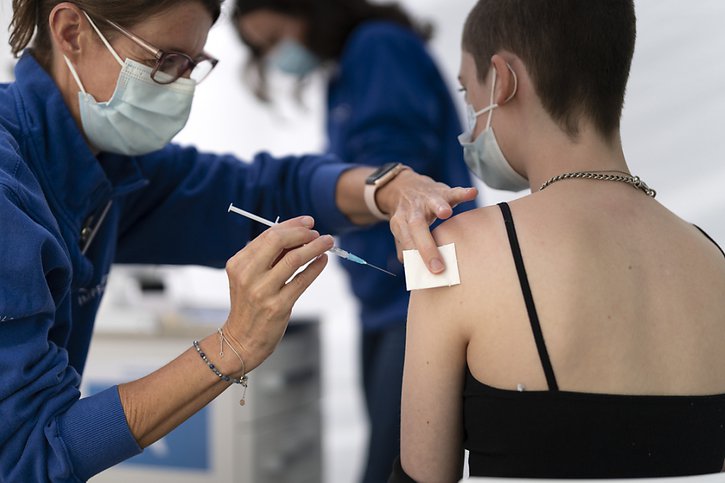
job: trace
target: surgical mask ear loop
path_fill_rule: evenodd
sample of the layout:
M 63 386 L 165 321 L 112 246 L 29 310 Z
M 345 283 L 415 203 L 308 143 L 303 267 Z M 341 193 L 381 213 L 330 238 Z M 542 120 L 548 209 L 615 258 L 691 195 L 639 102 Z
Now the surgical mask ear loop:
M 64 60 L 68 67 L 71 73 L 79 88 L 83 94 L 86 94 L 86 91 L 79 77 L 75 68 L 67 57 L 67 56 L 63 55 Z
M 98 35 L 106 47 L 112 54 L 116 60 L 123 68 L 124 62 L 111 45 L 96 25 L 88 14 L 84 10 L 83 13 L 88 20 L 90 24 L 95 31 Z
M 89 23 L 98 35 L 108 50 L 109 50 L 121 67 L 123 67 L 124 63 L 105 37 L 90 17 L 85 11 L 82 11 Z M 75 68 L 65 54 L 63 58 L 79 88 L 83 94 L 87 93 L 81 81 Z
M 486 129 L 487 129 L 491 126 L 493 110 L 499 107 L 498 103 L 494 103 L 496 81 L 497 79 L 497 74 L 495 69 L 492 65 L 493 75 L 493 82 L 490 101 L 491 104 Z M 515 72 L 509 64 L 506 64 L 508 69 L 510 70 L 513 76 L 514 80 L 514 88 L 512 92 L 508 98 L 504 102 L 505 105 L 507 103 L 516 95 L 518 87 L 518 81 L 517 76 Z
M 468 127 L 472 133 L 475 129 L 475 125 L 477 124 L 477 119 L 482 115 L 489 112 L 489 117 L 487 129 L 490 125 L 491 115 L 490 113 L 499 106 L 492 103 L 494 94 L 496 77 L 495 76 L 495 69 L 493 69 L 494 76 L 493 80 L 494 84 L 492 88 L 492 92 L 490 101 L 491 103 L 490 105 L 476 112 L 475 109 L 470 103 L 469 106 L 472 117 L 472 121 Z
M 516 94 L 518 89 L 518 80 L 517 75 L 513 69 L 508 63 L 507 67 L 511 72 L 513 76 L 514 80 L 514 88 L 512 93 L 511 94 L 504 102 L 505 103 L 509 102 Z
M 491 93 L 490 98 L 490 104 L 488 114 L 488 118 L 486 128 L 487 131 L 490 128 L 492 120 L 493 110 L 498 107 L 498 103 L 494 103 L 495 95 L 495 90 L 497 78 L 496 68 L 492 65 L 491 70 L 492 70 L 493 78 Z

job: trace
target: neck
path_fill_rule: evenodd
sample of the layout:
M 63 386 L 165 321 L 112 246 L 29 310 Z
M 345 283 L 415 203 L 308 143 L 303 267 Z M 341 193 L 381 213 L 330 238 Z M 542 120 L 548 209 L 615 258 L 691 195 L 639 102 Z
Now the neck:
M 583 128 L 575 141 L 570 138 L 557 127 L 555 132 L 542 132 L 540 136 L 529 137 L 522 146 L 523 150 L 519 159 L 524 160 L 521 164 L 533 192 L 538 191 L 541 185 L 549 179 L 555 176 L 573 172 L 592 171 L 596 172 L 609 171 L 630 172 L 625 159 L 621 143 L 621 138 L 618 131 L 610 140 L 603 138 L 594 128 Z

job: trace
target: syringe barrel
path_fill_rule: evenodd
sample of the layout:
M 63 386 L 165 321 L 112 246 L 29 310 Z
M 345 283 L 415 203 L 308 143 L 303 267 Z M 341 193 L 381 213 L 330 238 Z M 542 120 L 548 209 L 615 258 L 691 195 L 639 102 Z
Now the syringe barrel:
M 334 247 L 329 250 L 328 251 L 336 255 L 346 259 L 349 258 L 349 252 L 346 251 L 338 247 Z

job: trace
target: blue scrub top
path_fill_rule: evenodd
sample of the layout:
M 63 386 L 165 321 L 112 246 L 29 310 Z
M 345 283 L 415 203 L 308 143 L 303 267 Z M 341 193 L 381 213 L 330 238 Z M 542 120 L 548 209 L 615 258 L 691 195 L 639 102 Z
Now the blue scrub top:
M 155 153 L 134 158 L 105 154 L 93 156 L 54 82 L 27 51 L 16 66 L 16 82 L 0 86 L 0 420 L 0 481 L 79 482 L 142 451 L 129 431 L 116 387 L 80 400 L 79 386 L 98 309 L 111 263 L 192 264 L 219 267 L 266 227 L 226 213 L 230 202 L 268 218 L 312 214 L 321 232 L 336 232 L 353 227 L 335 205 L 335 187 L 340 174 L 351 166 L 329 155 L 276 159 L 263 153 L 247 164 L 234 157 L 204 154 L 193 149 L 171 145 Z M 82 226 L 91 218 L 96 219 L 110 200 L 112 205 L 89 250 L 83 255 L 80 244 Z

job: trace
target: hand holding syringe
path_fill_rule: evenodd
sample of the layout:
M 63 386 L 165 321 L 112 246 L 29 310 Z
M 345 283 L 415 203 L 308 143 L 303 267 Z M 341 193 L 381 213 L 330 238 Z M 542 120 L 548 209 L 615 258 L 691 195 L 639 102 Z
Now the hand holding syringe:
M 395 274 L 367 262 L 361 258 L 338 247 L 333 247 L 329 252 L 342 258 L 358 264 L 369 266 L 392 276 L 396 276 Z M 273 222 L 254 214 L 234 206 L 232 202 L 228 208 L 228 212 L 232 212 L 270 227 L 275 226 L 277 222 Z

